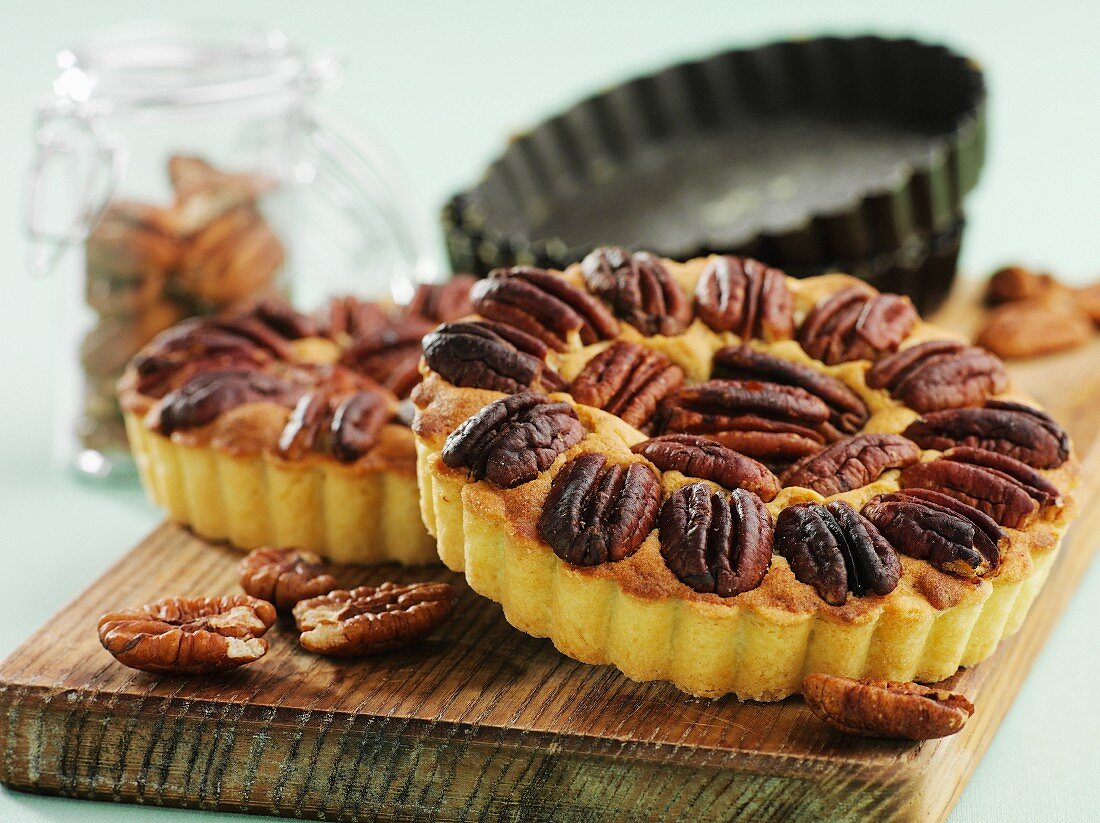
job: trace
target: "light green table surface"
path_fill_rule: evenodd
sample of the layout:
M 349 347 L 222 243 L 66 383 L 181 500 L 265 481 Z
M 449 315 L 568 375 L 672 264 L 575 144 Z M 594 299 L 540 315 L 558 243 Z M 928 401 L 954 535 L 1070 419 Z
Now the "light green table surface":
M 1100 277 L 1100 159 L 1100 16 L 1090 2 L 914 3 L 727 2 L 621 3 L 437 3 L 223 2 L 190 0 L 187 13 L 197 16 L 233 15 L 277 24 L 312 48 L 340 44 L 352 59 L 349 80 L 332 101 L 333 109 L 372 125 L 404 164 L 425 203 L 434 207 L 471 180 L 502 145 L 503 137 L 595 88 L 668 61 L 785 34 L 878 31 L 944 40 L 979 57 L 988 71 L 992 98 L 990 158 L 981 188 L 971 200 L 964 266 L 979 273 L 1005 260 L 1026 259 L 1073 278 Z M 138 491 L 90 487 L 55 471 L 48 463 L 60 281 L 33 281 L 24 274 L 20 186 L 31 153 L 32 104 L 52 78 L 52 54 L 87 28 L 147 15 L 154 7 L 137 2 L 5 3 L 0 103 L 6 119 L 0 132 L 0 245 L 8 262 L 0 297 L 0 518 L 3 534 L 3 591 L 0 600 L 0 655 L 8 652 L 159 520 Z M 1100 617 L 1100 568 L 1094 567 L 1083 582 L 951 818 L 954 821 L 1100 821 Z M 0 789 L 0 821 L 90 821 L 213 820 L 220 815 L 35 797 Z

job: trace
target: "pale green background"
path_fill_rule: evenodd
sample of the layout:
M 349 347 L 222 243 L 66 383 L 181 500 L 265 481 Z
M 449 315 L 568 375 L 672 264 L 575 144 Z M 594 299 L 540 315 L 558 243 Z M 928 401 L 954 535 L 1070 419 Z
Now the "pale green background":
M 989 161 L 981 188 L 971 201 L 964 263 L 973 275 L 1002 261 L 1023 258 L 1078 279 L 1100 276 L 1097 137 L 1100 132 L 1100 19 L 1091 2 L 921 3 L 727 2 L 622 3 L 564 2 L 540 4 L 470 2 L 438 3 L 224 2 L 193 0 L 184 8 L 192 16 L 232 15 L 279 25 L 310 47 L 342 45 L 351 58 L 351 77 L 332 102 L 333 109 L 371 124 L 390 144 L 427 204 L 436 207 L 450 192 L 468 183 L 501 147 L 504 137 L 589 91 L 638 71 L 739 43 L 822 31 L 912 33 L 949 42 L 982 59 L 993 95 Z M 48 464 L 56 314 L 62 283 L 32 281 L 23 274 L 20 185 L 31 151 L 33 101 L 52 78 L 52 54 L 88 28 L 149 15 L 155 6 L 136 2 L 8 3 L 4 4 L 0 106 L 6 118 L 0 135 L 0 246 L 9 262 L 0 300 L 0 403 L 0 507 L 5 561 L 0 609 L 0 654 L 6 653 L 159 520 L 137 492 L 89 488 L 54 472 Z M 952 821 L 1088 821 L 1100 819 L 1100 707 L 1097 641 L 1100 570 L 1094 567 L 1080 588 L 954 813 Z M 0 821 L 213 819 L 214 815 L 33 797 L 0 791 Z

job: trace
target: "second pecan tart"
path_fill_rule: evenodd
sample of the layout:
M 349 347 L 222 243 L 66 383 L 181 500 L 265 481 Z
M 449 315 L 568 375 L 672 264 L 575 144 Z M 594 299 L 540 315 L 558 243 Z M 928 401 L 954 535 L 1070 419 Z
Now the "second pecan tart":
M 426 533 L 418 513 L 414 445 L 406 396 L 419 378 L 420 340 L 438 322 L 468 313 L 471 278 L 462 277 L 441 286 L 422 286 L 408 307 L 334 297 L 316 316 L 299 313 L 282 302 L 265 301 L 223 317 L 190 320 L 158 336 L 130 365 L 118 388 L 129 439 L 145 489 L 174 521 L 190 526 L 197 534 L 248 549 L 266 545 L 299 546 L 341 562 L 423 564 L 437 561 L 433 539 Z
M 796 692 L 809 672 L 933 683 L 983 659 L 1020 626 L 1047 573 L 1075 508 L 1070 494 L 1079 473 L 1067 436 L 1056 423 L 1012 390 L 999 360 L 920 320 L 906 299 L 879 293 L 842 274 L 794 280 L 755 261 L 726 257 L 678 263 L 618 250 L 599 250 L 563 273 L 521 268 L 498 272 L 471 292 L 476 315 L 438 327 L 424 342 L 423 381 L 413 394 L 422 516 L 444 562 L 480 593 L 502 604 L 508 622 L 583 662 L 612 664 L 635 680 L 663 679 L 692 694 L 775 701 Z

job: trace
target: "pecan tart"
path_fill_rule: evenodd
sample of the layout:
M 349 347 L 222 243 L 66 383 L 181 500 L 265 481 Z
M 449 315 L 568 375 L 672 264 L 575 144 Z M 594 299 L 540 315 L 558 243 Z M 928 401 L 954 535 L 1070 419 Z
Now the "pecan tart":
M 776 700 L 796 692 L 810 673 L 896 681 L 938 681 L 989 656 L 1003 637 L 1017 630 L 1046 575 L 1074 509 L 1071 493 L 1080 471 L 1065 431 L 1035 405 L 1015 394 L 999 359 L 921 320 L 906 298 L 883 294 L 844 274 L 797 280 L 754 260 L 720 256 L 680 263 L 618 249 L 600 249 L 562 273 L 522 267 L 497 271 L 470 292 L 474 315 L 438 326 L 424 341 L 423 382 L 413 391 L 421 512 L 446 566 L 463 573 L 473 589 L 502 604 L 508 622 L 581 661 L 614 665 L 634 680 L 663 679 L 694 695 Z
M 131 362 L 118 388 L 128 435 L 144 486 L 174 521 L 190 526 L 197 534 L 248 549 L 267 545 L 296 546 L 348 564 L 398 561 L 407 564 L 437 562 L 434 542 L 425 531 L 418 513 L 414 446 L 407 395 L 418 380 L 421 337 L 440 322 L 470 313 L 468 294 L 473 278 L 459 277 L 445 284 L 421 286 L 410 305 L 400 307 L 347 297 L 333 298 L 314 316 L 298 312 L 282 301 L 264 301 L 219 317 L 187 320 L 160 335 Z

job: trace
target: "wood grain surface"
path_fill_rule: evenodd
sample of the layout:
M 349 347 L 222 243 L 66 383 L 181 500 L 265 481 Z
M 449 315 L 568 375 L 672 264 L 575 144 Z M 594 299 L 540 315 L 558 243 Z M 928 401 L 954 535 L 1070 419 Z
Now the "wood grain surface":
M 162 525 L 0 665 L 0 781 L 18 789 L 75 797 L 338 820 L 841 820 L 943 820 L 990 742 L 1034 659 L 1090 560 L 1100 522 L 1098 504 L 1100 405 L 1100 344 L 1082 351 L 1012 367 L 1017 380 L 1068 426 L 1086 465 L 1081 515 L 1023 629 L 988 661 L 948 681 L 973 699 L 979 709 L 960 735 L 919 745 L 845 738 L 820 724 L 797 697 L 774 705 L 693 699 L 662 683 L 633 684 L 612 668 L 582 665 L 558 654 L 549 642 L 525 636 L 506 625 L 498 606 L 473 594 L 458 577 L 440 568 L 345 570 L 347 582 L 447 580 L 461 591 L 454 618 L 433 639 L 414 649 L 360 661 L 332 661 L 297 650 L 293 631 L 283 624 L 271 630 L 269 655 L 245 669 L 218 677 L 195 679 L 152 676 L 120 667 L 99 645 L 94 627 L 100 612 L 167 596 L 234 593 L 237 552 L 203 542 L 177 527 Z M 969 315 L 957 300 L 947 320 L 957 326 Z

